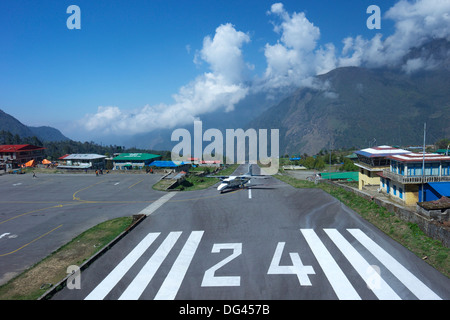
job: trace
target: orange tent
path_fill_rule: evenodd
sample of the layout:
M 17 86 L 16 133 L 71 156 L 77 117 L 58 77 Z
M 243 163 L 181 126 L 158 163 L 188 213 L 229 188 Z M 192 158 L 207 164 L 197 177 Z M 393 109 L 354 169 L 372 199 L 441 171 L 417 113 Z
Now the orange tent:
M 52 162 L 46 159 L 45 158 L 42 162 L 42 164 L 51 164 Z
M 23 165 L 26 167 L 34 167 L 35 165 L 35 160 L 31 160 Z

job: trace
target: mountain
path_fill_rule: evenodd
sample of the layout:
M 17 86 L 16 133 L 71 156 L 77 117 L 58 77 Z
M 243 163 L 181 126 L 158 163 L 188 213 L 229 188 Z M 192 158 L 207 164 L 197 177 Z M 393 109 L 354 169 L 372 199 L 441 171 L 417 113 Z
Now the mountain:
M 426 122 L 428 142 L 450 136 L 450 42 L 443 40 L 437 40 L 422 47 L 413 49 L 404 59 L 402 67 L 386 69 L 369 69 L 358 67 L 339 68 L 318 77 L 321 87 L 299 89 L 292 95 L 268 109 L 248 124 L 248 128 L 280 128 L 280 154 L 315 154 L 322 149 L 359 148 L 375 144 L 404 145 L 421 145 L 423 141 L 423 127 Z
M 210 128 L 218 129 L 225 135 L 226 129 L 232 129 L 245 128 L 250 121 L 262 114 L 262 113 L 294 92 L 296 88 L 290 88 L 271 92 L 269 100 L 267 97 L 267 92 L 259 92 L 250 94 L 241 101 L 237 103 L 233 111 L 228 112 L 224 111 L 218 111 L 200 116 L 202 122 L 203 132 Z M 140 134 L 129 137 L 117 136 L 113 137 L 114 144 L 124 145 L 130 147 L 134 147 L 146 149 L 161 150 L 171 150 L 178 142 L 171 142 L 171 136 L 175 128 L 169 129 L 157 130 L 147 133 Z M 193 124 L 177 127 L 187 129 L 193 138 Z M 203 148 L 209 143 L 205 142 Z
M 66 137 L 57 129 L 50 127 L 46 126 L 36 127 L 30 127 L 23 124 L 18 120 L 12 116 L 6 113 L 2 110 L 0 110 L 0 130 L 7 131 L 14 135 L 18 135 L 23 138 L 36 136 L 40 140 L 44 142 L 65 141 L 71 140 Z
M 52 127 L 46 126 L 41 126 L 39 127 L 29 127 L 29 128 L 33 133 L 33 135 L 37 136 L 41 141 L 50 142 L 65 141 L 69 141 L 70 139 L 65 136 L 57 129 Z

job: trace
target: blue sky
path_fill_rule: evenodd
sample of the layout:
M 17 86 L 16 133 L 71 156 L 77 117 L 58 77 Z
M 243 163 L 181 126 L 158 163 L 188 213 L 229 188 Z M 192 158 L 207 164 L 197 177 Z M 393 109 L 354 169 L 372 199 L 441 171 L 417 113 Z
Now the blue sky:
M 155 128 L 159 125 L 149 120 L 161 115 L 160 125 L 170 127 L 184 124 L 181 118 L 191 120 L 188 114 L 199 117 L 208 110 L 232 109 L 235 104 L 257 87 L 266 89 L 288 85 L 307 85 L 311 76 L 335 67 L 351 65 L 379 65 L 375 49 L 384 48 L 383 52 L 394 52 L 395 37 L 406 30 L 398 24 L 402 19 L 411 20 L 418 28 L 427 16 L 438 15 L 438 22 L 442 25 L 442 10 L 450 12 L 446 1 L 434 0 L 440 5 L 430 9 L 429 0 L 412 1 L 376 0 L 348 0 L 284 1 L 248 0 L 243 1 L 165 0 L 102 1 L 96 0 L 41 0 L 37 1 L 1 0 L 0 5 L 0 108 L 16 117 L 27 125 L 53 125 L 73 139 L 88 139 L 95 136 L 122 132 L 139 133 Z M 380 6 L 383 20 L 381 30 L 369 30 L 366 25 L 368 5 Z M 72 3 L 81 9 L 81 30 L 69 30 L 65 24 L 70 15 L 65 11 Z M 441 35 L 448 36 L 448 27 L 429 26 L 423 33 L 423 37 Z M 431 10 L 411 17 L 407 12 L 425 6 Z M 402 44 L 402 53 L 412 40 Z M 411 28 L 410 33 L 419 32 Z

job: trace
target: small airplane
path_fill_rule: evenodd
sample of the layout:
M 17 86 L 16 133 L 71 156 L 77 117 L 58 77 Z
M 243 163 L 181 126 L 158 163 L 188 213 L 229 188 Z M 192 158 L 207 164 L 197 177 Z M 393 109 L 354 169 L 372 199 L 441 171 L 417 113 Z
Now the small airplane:
M 261 178 L 265 179 L 269 178 L 267 176 L 259 175 L 253 175 L 252 170 L 252 166 L 253 165 L 249 164 L 248 172 L 246 174 L 234 176 L 211 176 L 217 178 L 221 179 L 221 183 L 217 188 L 217 190 L 221 193 L 225 191 L 227 189 L 233 189 L 242 188 L 254 178 Z

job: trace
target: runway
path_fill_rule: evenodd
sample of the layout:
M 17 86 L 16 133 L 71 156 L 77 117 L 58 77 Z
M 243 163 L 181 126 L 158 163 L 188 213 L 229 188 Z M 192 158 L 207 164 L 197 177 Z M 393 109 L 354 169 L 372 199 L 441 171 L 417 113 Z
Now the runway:
M 179 192 L 150 213 L 145 220 L 81 274 L 81 290 L 71 290 L 66 288 L 55 295 L 52 299 L 101 300 L 230 300 L 319 300 L 380 300 L 450 299 L 450 280 L 326 193 L 317 189 L 296 189 L 272 177 L 261 185 L 220 194 L 214 187 L 199 191 Z

